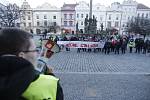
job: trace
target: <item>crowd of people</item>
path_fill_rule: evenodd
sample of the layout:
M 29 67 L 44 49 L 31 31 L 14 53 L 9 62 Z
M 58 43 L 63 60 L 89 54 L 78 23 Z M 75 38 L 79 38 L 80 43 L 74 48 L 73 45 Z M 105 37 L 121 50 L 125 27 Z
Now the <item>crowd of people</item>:
M 79 48 L 78 47 L 77 52 L 82 52 L 80 51 L 87 52 L 92 52 L 90 51 L 99 52 L 105 52 L 103 53 L 108 54 L 114 52 L 114 54 L 125 54 L 127 52 L 133 53 L 131 52 L 140 53 L 144 53 L 142 54 L 150 53 L 150 40 L 148 38 L 138 37 L 134 38 L 133 36 L 121 36 L 109 35 L 111 36 L 101 37 L 95 37 L 97 36 L 89 37 L 91 36 L 83 37 L 79 37 L 73 36 L 69 38 L 65 37 L 60 40 L 58 38 L 57 41 L 81 41 L 98 42 L 103 41 L 105 43 L 103 47 L 104 48 Z M 66 47 L 66 51 L 70 51 L 70 48 L 68 47 Z
M 0 30 L 0 84 L 0 98 L 4 100 L 64 100 L 63 91 L 63 90 L 59 82 L 59 78 L 58 78 L 54 75 L 49 67 L 48 66 L 44 73 L 42 73 L 38 72 L 35 67 L 37 67 L 37 49 L 35 43 L 33 39 L 33 35 L 23 30 L 15 28 L 4 28 Z M 48 38 L 56 42 L 59 41 L 84 41 L 97 42 L 104 41 L 105 43 L 103 47 L 104 48 L 79 48 L 78 47 L 77 52 L 92 52 L 92 50 L 95 52 L 103 52 L 106 54 L 113 52 L 116 54 L 120 53 L 125 54 L 127 49 L 129 48 L 129 52 L 132 53 L 134 47 L 136 53 L 144 53 L 142 54 L 150 53 L 150 41 L 147 37 L 147 39 L 141 38 L 135 38 L 127 36 L 109 36 L 103 37 L 89 36 L 85 37 L 81 36 L 82 37 L 73 36 L 69 38 L 65 37 L 65 36 L 61 39 L 60 40 L 57 36 L 54 38 L 50 37 Z M 70 51 L 70 47 L 66 47 L 66 51 Z M 39 40 L 42 41 L 42 39 Z

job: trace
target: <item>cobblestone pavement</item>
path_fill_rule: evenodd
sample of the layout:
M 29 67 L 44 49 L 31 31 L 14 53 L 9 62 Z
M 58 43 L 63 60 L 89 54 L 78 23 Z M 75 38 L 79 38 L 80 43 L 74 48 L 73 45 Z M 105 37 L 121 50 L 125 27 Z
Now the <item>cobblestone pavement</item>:
M 57 77 L 61 79 L 60 83 L 61 82 L 64 92 L 65 100 L 150 100 L 150 94 L 149 96 L 150 90 L 150 56 L 142 54 L 131 53 L 116 55 L 113 53 L 106 55 L 100 52 L 94 53 L 83 52 L 77 53 L 74 49 L 68 52 L 66 51 L 63 51 L 59 53 L 54 55 L 49 61 L 49 65 L 51 65 Z
M 60 74 L 60 73 L 56 75 L 59 77 L 60 77 L 62 86 L 64 91 L 65 99 L 66 100 L 150 100 L 150 94 L 149 96 L 150 90 L 150 76 L 146 75 L 126 75 L 120 74 L 122 75 L 110 74 L 70 74 L 66 73 Z
M 53 55 L 53 57 L 49 60 L 48 64 L 52 67 L 54 72 L 56 76 L 60 78 L 60 82 L 63 88 L 65 100 L 150 100 L 150 94 L 149 96 L 150 90 L 150 56 L 144 54 L 128 53 L 124 54 L 116 55 L 113 53 L 108 54 L 110 55 L 106 55 L 100 52 L 94 53 L 83 52 L 77 53 L 77 49 L 71 49 L 71 51 L 67 52 L 68 51 L 63 51 L 57 54 Z
M 72 72 L 93 73 L 100 73 L 98 72 L 105 73 L 109 73 L 113 72 L 124 73 L 150 73 L 150 56 L 144 54 L 128 53 L 124 54 L 116 55 L 113 53 L 108 54 L 110 55 L 106 55 L 103 53 L 99 52 L 95 53 L 93 52 L 89 53 L 87 52 L 83 52 L 77 53 L 76 50 L 72 49 L 71 51 L 64 51 L 54 55 L 49 61 L 48 63 L 53 67 L 55 73 L 56 72 L 62 72 L 60 73 L 66 72 L 70 73 Z

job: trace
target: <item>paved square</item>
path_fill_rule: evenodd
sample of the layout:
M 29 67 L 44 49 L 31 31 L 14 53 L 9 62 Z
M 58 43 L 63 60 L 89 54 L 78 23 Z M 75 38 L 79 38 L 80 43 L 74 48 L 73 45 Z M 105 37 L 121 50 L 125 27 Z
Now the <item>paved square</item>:
M 71 51 L 63 51 L 59 53 L 54 55 L 49 61 L 49 65 L 53 66 L 54 73 L 60 78 L 61 82 L 64 92 L 65 100 L 150 100 L 150 74 L 149 76 L 150 70 L 150 57 L 144 54 L 128 53 L 124 54 L 116 55 L 113 53 L 106 55 L 100 52 L 95 53 L 93 52 L 89 53 L 87 52 L 83 52 L 77 53 L 76 49 L 71 49 Z

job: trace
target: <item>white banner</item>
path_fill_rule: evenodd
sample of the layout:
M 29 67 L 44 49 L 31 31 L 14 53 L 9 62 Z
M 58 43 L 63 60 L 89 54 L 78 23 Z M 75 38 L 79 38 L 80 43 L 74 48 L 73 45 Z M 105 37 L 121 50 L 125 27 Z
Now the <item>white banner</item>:
M 64 46 L 70 48 L 103 48 L 104 46 L 105 42 L 101 41 L 102 42 L 95 42 L 81 41 L 57 41 L 57 44 L 61 46 Z

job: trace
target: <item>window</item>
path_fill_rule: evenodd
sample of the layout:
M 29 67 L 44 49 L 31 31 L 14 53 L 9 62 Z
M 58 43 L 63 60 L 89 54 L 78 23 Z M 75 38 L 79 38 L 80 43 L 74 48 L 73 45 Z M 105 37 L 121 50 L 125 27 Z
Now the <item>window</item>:
M 36 29 L 36 33 L 39 34 L 41 33 L 41 30 L 40 29 Z
M 67 26 L 67 21 L 64 21 L 64 26 Z
M 31 18 L 32 17 L 28 16 L 28 20 L 31 20 Z
M 148 12 L 146 15 L 146 18 L 148 18 Z
M 29 14 L 30 14 L 30 12 L 26 12 Z
M 85 15 L 81 14 L 81 18 L 85 17 L 83 16 Z
M 28 23 L 28 26 L 31 27 L 31 23 Z
M 26 23 L 24 23 L 24 27 L 26 27 Z
M 83 25 L 83 21 L 82 20 L 81 25 Z
M 68 15 L 70 16 L 70 19 L 73 19 L 73 14 Z
M 44 19 L 47 19 L 47 15 L 44 15 Z
M 77 14 L 77 18 L 79 18 L 79 14 Z
M 123 27 L 125 27 L 124 23 L 122 26 Z
M 138 13 L 138 17 L 140 17 L 140 13 Z
M 39 15 L 37 15 L 36 18 L 39 19 Z
M 116 18 L 116 20 L 119 20 L 119 15 L 117 15 Z
M 47 21 L 44 21 L 44 26 L 47 26 Z
M 55 27 L 57 25 L 55 21 L 53 24 Z
M 40 26 L 40 22 L 37 22 L 37 26 Z
M 111 14 L 109 14 L 109 20 L 111 20 Z
M 88 14 L 85 15 L 88 16 Z
M 119 22 L 115 22 L 115 27 L 118 27 L 119 26 Z
M 69 26 L 73 26 L 73 21 L 69 21 Z
M 110 28 L 111 28 L 111 22 L 109 20 L 107 23 L 107 27 Z
M 25 16 L 23 16 L 23 20 L 25 20 Z
M 116 17 L 116 21 L 117 20 L 120 18 Z
M 64 14 L 64 19 L 67 19 L 67 14 Z
M 53 19 L 56 19 L 56 16 L 53 16 Z
M 144 18 L 144 13 L 142 13 L 142 18 Z
M 128 24 L 127 22 L 126 27 L 129 27 L 129 23 Z

